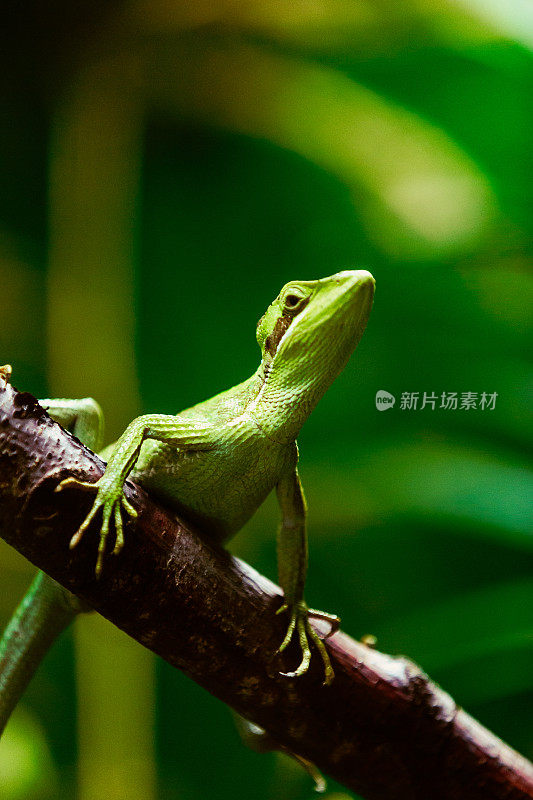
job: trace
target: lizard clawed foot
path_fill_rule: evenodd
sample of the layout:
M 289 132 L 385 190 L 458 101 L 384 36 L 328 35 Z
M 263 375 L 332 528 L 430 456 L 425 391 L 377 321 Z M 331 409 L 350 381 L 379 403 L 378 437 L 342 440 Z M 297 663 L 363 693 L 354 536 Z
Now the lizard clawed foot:
M 309 640 L 310 638 L 318 649 L 323 662 L 325 675 L 324 680 L 324 685 L 330 685 L 334 677 L 334 673 L 328 653 L 322 640 L 310 623 L 309 614 L 318 618 L 324 618 L 332 623 L 332 631 L 327 635 L 329 636 L 334 632 L 333 623 L 338 625 L 337 618 L 333 616 L 314 611 L 310 612 L 303 600 L 290 607 L 286 602 L 277 610 L 277 614 L 290 610 L 291 616 L 289 626 L 285 637 L 277 652 L 282 653 L 289 645 L 295 633 L 297 634 L 302 654 L 302 659 L 298 667 L 295 671 L 280 674 L 287 677 L 298 677 L 303 675 L 308 671 L 312 655 Z
M 330 623 L 330 631 L 322 638 L 325 639 L 329 638 L 340 629 L 341 620 L 338 615 L 332 614 L 309 608 L 307 611 L 309 617 L 318 619 Z
M 54 491 L 58 493 L 62 491 L 66 488 L 73 486 L 81 490 L 86 491 L 94 491 L 94 489 L 98 487 L 98 482 L 89 482 L 81 481 L 73 477 L 69 477 L 60 482 Z
M 95 572 L 97 579 L 101 574 L 103 565 L 106 543 L 109 533 L 110 521 L 113 517 L 116 534 L 115 544 L 112 555 L 117 555 L 121 550 L 124 544 L 124 538 L 122 514 L 122 507 L 132 519 L 138 516 L 137 512 L 123 494 L 121 486 L 118 492 L 115 488 L 102 483 L 102 478 L 94 483 L 80 481 L 74 478 L 66 478 L 54 489 L 57 493 L 65 488 L 73 486 L 84 491 L 97 491 L 97 495 L 89 513 L 70 541 L 69 547 L 72 549 L 77 546 L 96 515 L 102 509 L 102 519 Z

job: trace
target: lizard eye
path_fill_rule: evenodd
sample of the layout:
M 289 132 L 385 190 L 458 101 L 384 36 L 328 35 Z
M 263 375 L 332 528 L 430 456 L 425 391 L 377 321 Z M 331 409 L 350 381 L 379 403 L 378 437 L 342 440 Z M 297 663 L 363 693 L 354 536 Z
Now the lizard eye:
M 293 308 L 298 305 L 299 302 L 301 298 L 293 294 L 289 294 L 285 299 L 285 305 L 290 308 Z
M 293 314 L 300 311 L 307 304 L 308 298 L 295 293 L 296 292 L 289 292 L 284 299 L 284 310 L 285 312 Z

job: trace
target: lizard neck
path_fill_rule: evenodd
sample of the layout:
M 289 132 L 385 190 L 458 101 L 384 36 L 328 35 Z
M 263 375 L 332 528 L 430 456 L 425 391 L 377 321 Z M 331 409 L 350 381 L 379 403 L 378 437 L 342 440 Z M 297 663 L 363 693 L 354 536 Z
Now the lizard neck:
M 253 385 L 258 389 L 247 409 L 264 433 L 279 443 L 288 443 L 294 441 L 306 420 L 334 378 L 334 374 L 329 381 L 320 371 L 314 370 L 308 361 L 304 360 L 292 369 L 262 362 L 253 378 L 258 381 Z

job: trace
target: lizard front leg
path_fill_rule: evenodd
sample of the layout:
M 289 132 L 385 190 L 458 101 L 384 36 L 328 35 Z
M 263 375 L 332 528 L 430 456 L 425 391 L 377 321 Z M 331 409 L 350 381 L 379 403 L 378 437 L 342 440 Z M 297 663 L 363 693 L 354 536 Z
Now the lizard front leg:
M 278 652 L 284 652 L 295 634 L 298 639 L 302 653 L 302 660 L 295 671 L 283 674 L 293 678 L 305 674 L 309 667 L 311 656 L 310 640 L 314 642 L 320 653 L 324 665 L 325 675 L 324 684 L 329 685 L 333 681 L 334 675 L 328 653 L 322 640 L 310 623 L 309 616 L 327 620 L 331 625 L 331 633 L 339 627 L 339 620 L 336 616 L 309 609 L 304 599 L 304 588 L 307 569 L 308 551 L 306 525 L 306 503 L 296 467 L 294 470 L 282 477 L 276 487 L 278 500 L 282 514 L 281 523 L 278 530 L 278 571 L 280 584 L 284 592 L 285 602 L 277 612 L 290 611 L 290 620 L 288 630 Z
M 113 553 L 118 554 L 123 547 L 124 541 L 122 514 L 122 508 L 133 518 L 137 517 L 137 512 L 125 497 L 123 491 L 124 482 L 137 461 L 143 442 L 147 439 L 153 439 L 174 445 L 178 448 L 208 449 L 214 440 L 213 427 L 201 419 L 159 414 L 152 414 L 139 417 L 132 421 L 114 446 L 105 471 L 101 478 L 93 483 L 80 481 L 74 478 L 67 478 L 58 485 L 55 491 L 60 491 L 70 486 L 76 486 L 89 491 L 96 491 L 96 497 L 89 513 L 71 540 L 70 547 L 76 547 L 95 516 L 102 510 L 102 520 L 95 573 L 97 577 L 102 573 L 105 549 L 111 522 L 114 521 L 116 536 Z

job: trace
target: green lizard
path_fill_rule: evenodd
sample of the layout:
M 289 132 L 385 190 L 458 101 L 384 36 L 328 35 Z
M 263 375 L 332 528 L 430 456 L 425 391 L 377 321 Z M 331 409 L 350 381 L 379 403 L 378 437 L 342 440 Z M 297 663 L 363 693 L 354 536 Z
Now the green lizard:
M 83 483 L 72 477 L 60 482 L 56 492 L 75 485 L 96 493 L 92 509 L 70 542 L 74 548 L 97 515 L 102 514 L 96 565 L 97 577 L 102 571 L 111 524 L 115 527 L 114 555 L 119 553 L 124 544 L 122 512 L 134 518 L 137 514 L 123 495 L 123 484 L 128 476 L 162 499 L 220 544 L 235 534 L 253 514 L 275 487 L 282 515 L 278 533 L 278 570 L 285 601 L 277 613 L 288 612 L 290 622 L 278 652 L 284 651 L 296 634 L 301 650 L 301 661 L 294 671 L 281 674 L 296 678 L 307 672 L 311 658 L 310 640 L 317 648 L 324 664 L 325 684 L 335 677 L 326 648 L 309 621 L 309 616 L 329 620 L 332 630 L 339 624 L 336 616 L 308 609 L 303 595 L 307 564 L 306 506 L 297 468 L 298 456 L 296 436 L 315 405 L 348 361 L 366 326 L 374 294 L 374 280 L 368 271 L 346 271 L 316 281 L 292 281 L 285 286 L 257 324 L 257 339 L 263 356 L 256 372 L 246 381 L 176 415 L 147 414 L 132 421 L 118 441 L 100 453 L 108 462 L 104 475 L 95 483 Z M 55 420 L 65 425 L 94 450 L 102 448 L 103 418 L 98 404 L 89 397 L 82 400 L 40 400 Z

